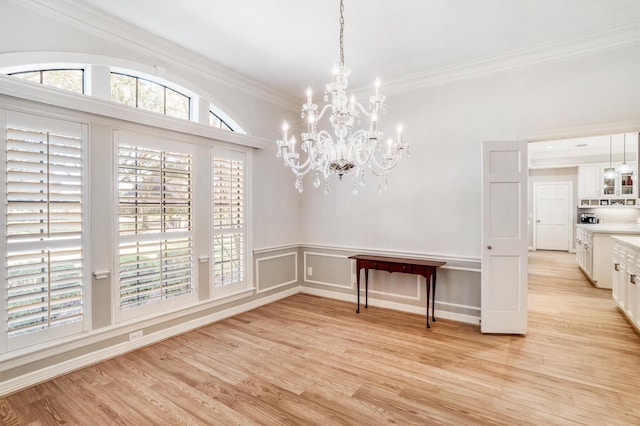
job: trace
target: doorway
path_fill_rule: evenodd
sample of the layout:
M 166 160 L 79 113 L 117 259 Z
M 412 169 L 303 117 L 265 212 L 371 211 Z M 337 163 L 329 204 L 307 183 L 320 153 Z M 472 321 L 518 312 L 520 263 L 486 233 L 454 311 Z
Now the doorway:
M 572 209 L 573 183 L 568 180 L 563 182 L 533 182 L 533 250 L 542 250 L 570 251 L 571 247 L 572 223 Z

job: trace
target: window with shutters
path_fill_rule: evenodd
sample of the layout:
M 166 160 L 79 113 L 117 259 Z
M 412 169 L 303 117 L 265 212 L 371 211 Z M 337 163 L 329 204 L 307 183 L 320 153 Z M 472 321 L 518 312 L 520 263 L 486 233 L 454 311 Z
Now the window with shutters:
M 84 287 L 86 259 L 83 248 L 83 212 L 85 208 L 83 179 L 86 136 L 86 125 L 7 111 L 5 131 L 6 203 L 5 207 L 6 227 L 6 255 L 4 272 L 6 283 L 5 301 L 6 339 L 8 350 L 82 331 L 84 322 Z
M 164 308 L 169 303 L 184 303 L 194 299 L 193 242 L 192 230 L 193 156 L 190 145 L 177 143 L 165 150 L 162 141 L 146 146 L 131 140 L 124 142 L 121 137 L 118 146 L 118 174 L 119 281 L 118 305 L 121 313 L 121 319 Z M 134 135 L 125 139 L 135 139 Z
M 245 289 L 247 285 L 246 268 L 246 194 L 245 189 L 246 175 L 245 153 L 219 149 L 213 149 L 212 192 L 212 227 L 213 233 L 212 250 L 213 254 L 212 271 L 213 291 L 214 297 L 227 295 Z

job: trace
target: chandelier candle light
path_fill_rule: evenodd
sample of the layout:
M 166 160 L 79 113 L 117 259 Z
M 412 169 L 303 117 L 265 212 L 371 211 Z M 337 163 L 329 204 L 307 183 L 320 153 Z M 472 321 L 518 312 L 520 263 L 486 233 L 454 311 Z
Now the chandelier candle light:
M 358 194 L 358 184 L 365 186 L 365 169 L 370 169 L 373 174 L 381 179 L 379 190 L 386 186 L 388 171 L 395 167 L 401 159 L 403 150 L 408 150 L 409 145 L 403 141 L 402 127 L 398 126 L 395 139 L 388 138 L 386 149 L 382 146 L 383 132 L 377 129 L 380 115 L 386 111 L 385 105 L 386 97 L 379 93 L 380 82 L 377 78 L 374 85 L 374 94 L 369 97 L 368 108 L 362 106 L 352 94 L 349 98 L 346 92 L 351 69 L 344 65 L 344 52 L 343 43 L 344 31 L 343 0 L 340 0 L 340 65 L 334 68 L 332 81 L 326 85 L 326 91 L 324 97 L 325 105 L 318 111 L 318 105 L 313 103 L 313 91 L 308 87 L 306 94 L 306 103 L 303 103 L 301 117 L 307 121 L 307 131 L 301 134 L 301 150 L 307 154 L 306 159 L 301 162 L 299 153 L 296 149 L 296 138 L 288 135 L 289 126 L 285 120 L 282 126 L 282 139 L 277 141 L 277 158 L 283 157 L 285 166 L 290 167 L 296 177 L 295 186 L 299 193 L 303 192 L 302 178 L 310 171 L 315 171 L 314 187 L 319 188 L 323 177 L 325 184 L 325 194 L 330 193 L 329 182 L 332 175 L 338 174 L 340 181 L 345 174 L 353 174 L 353 194 Z M 326 113 L 330 113 L 328 117 L 334 136 L 328 130 L 318 130 L 318 124 Z M 369 119 L 369 130 L 355 130 L 354 125 L 361 125 L 361 114 Z

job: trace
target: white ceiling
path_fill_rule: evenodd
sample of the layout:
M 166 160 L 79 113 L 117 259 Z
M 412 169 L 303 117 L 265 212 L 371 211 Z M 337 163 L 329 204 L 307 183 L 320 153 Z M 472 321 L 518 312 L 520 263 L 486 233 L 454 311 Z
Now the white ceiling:
M 637 24 L 640 29 L 640 0 L 345 0 L 345 64 L 353 69 L 351 85 L 356 88 L 369 86 L 376 77 L 389 81 L 520 53 L 533 49 L 544 49 L 608 31 L 612 28 Z M 302 97 L 308 84 L 320 91 L 330 78 L 332 66 L 338 61 L 339 0 L 68 0 L 78 5 L 93 7 L 164 38 L 290 96 Z

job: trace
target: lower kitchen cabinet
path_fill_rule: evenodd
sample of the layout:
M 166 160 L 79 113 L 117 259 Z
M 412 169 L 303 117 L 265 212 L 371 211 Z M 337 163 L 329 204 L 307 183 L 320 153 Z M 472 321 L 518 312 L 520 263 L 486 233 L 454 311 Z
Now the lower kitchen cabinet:
M 638 288 L 640 281 L 640 237 L 612 236 L 613 243 L 612 252 L 612 281 L 613 285 L 612 294 L 614 300 L 620 309 L 639 332 L 640 330 L 640 289 Z

